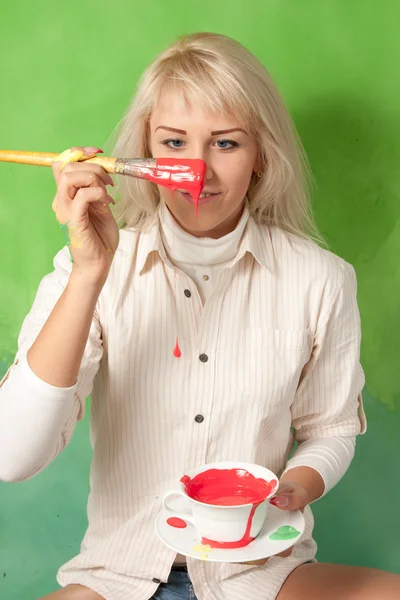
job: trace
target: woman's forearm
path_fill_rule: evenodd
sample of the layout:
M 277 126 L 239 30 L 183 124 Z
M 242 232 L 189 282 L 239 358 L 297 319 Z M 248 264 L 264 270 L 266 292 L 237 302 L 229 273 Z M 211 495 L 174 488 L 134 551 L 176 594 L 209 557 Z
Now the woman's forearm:
M 71 387 L 76 383 L 82 359 L 89 334 L 94 312 L 99 295 L 106 279 L 89 279 L 84 275 L 72 270 L 68 284 L 59 299 L 39 334 L 27 354 L 27 360 L 30 368 L 40 379 L 49 384 L 61 388 Z

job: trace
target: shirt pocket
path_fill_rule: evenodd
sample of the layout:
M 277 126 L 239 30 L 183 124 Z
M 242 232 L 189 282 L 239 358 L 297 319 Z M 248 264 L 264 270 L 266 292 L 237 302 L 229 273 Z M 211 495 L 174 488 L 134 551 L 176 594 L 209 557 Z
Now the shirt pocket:
M 239 387 L 256 401 L 267 403 L 269 410 L 279 407 L 290 406 L 293 400 L 303 368 L 310 358 L 312 352 L 314 337 L 312 333 L 307 330 L 264 329 L 244 329 L 244 336 L 243 345 L 246 369 L 243 373 L 243 381 L 239 383 Z

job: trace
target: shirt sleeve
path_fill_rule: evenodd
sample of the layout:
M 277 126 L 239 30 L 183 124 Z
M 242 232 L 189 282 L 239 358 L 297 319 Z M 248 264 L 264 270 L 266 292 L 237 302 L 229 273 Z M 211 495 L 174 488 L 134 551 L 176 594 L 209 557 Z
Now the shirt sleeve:
M 361 394 L 365 381 L 364 374 L 360 362 L 360 349 L 361 335 L 360 318 L 357 303 L 357 286 L 355 273 L 353 267 L 341 260 L 341 276 L 332 297 L 326 309 L 322 308 L 318 321 L 311 357 L 303 370 L 291 411 L 295 439 L 299 445 L 293 456 L 293 464 L 302 456 L 302 465 L 314 468 L 324 476 L 330 472 L 332 482 L 337 482 L 348 467 L 352 458 L 349 453 L 338 451 L 338 444 L 333 452 L 327 452 L 326 447 L 332 448 L 332 444 L 327 443 L 325 449 L 321 450 L 321 438 L 353 437 L 366 431 L 366 419 L 363 407 Z M 322 469 L 321 464 L 322 453 L 331 465 Z M 327 487 L 332 487 L 327 476 Z M 308 445 L 302 445 L 309 440 Z
M 71 272 L 71 264 L 67 248 L 63 248 L 54 258 L 54 271 L 43 278 L 39 286 L 32 308 L 24 320 L 18 339 L 18 350 L 13 363 L 0 382 L 0 479 L 6 481 L 21 481 L 32 477 L 47 466 L 68 444 L 72 436 L 76 423 L 85 416 L 85 399 L 91 393 L 95 376 L 98 370 L 103 351 L 100 321 L 95 311 L 77 380 L 74 386 L 67 388 L 58 388 L 43 381 L 30 369 L 26 356 L 66 286 Z
M 287 463 L 284 473 L 294 468 L 304 466 L 311 467 L 317 471 L 321 476 L 324 482 L 324 491 L 321 497 L 330 491 L 340 480 L 346 472 L 349 467 L 354 456 L 356 436 L 350 436 L 348 437 L 325 437 L 313 438 L 303 442 L 298 446 L 292 457 Z

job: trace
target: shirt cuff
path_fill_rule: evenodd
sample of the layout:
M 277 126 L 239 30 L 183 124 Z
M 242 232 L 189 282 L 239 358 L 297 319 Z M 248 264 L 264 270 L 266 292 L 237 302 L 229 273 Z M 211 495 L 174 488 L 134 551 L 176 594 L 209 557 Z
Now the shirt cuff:
M 10 369 L 0 390 L 0 480 L 7 481 L 23 481 L 33 476 L 50 463 L 65 445 L 63 433 L 67 424 L 76 423 L 76 406 L 74 394 L 74 386 L 70 388 L 58 388 L 48 384 L 35 375 L 29 366 L 25 357 L 21 356 Z
M 37 376 L 30 367 L 26 355 L 24 355 L 19 360 L 20 373 L 25 383 L 26 383 L 30 390 L 34 391 L 46 396 L 50 396 L 55 399 L 71 398 L 71 393 L 76 389 L 76 384 L 70 387 L 61 388 L 52 385 L 44 381 Z
M 282 475 L 293 468 L 302 466 L 314 468 L 321 476 L 324 482 L 324 491 L 321 498 L 336 485 L 347 471 L 354 456 L 355 448 L 355 436 L 347 437 L 321 437 L 309 439 L 299 444 L 292 457 L 287 463 L 286 467 Z

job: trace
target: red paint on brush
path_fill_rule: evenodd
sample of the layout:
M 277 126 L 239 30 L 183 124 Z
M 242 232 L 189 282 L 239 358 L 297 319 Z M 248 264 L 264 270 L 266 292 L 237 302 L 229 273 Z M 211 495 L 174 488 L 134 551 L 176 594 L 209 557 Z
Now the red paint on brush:
M 196 216 L 198 216 L 198 207 L 200 195 L 204 186 L 204 181 L 206 170 L 206 163 L 200 159 L 189 159 L 157 158 L 155 168 L 143 168 L 142 171 L 145 178 L 159 185 L 166 187 L 171 190 L 171 194 L 175 190 L 182 189 L 188 192 L 193 197 L 196 208 Z
M 217 506 L 238 506 L 252 504 L 245 532 L 241 540 L 233 542 L 221 542 L 214 540 L 202 539 L 202 544 L 207 544 L 214 548 L 238 548 L 246 546 L 254 539 L 250 534 L 253 519 L 256 509 L 271 493 L 277 487 L 277 479 L 267 481 L 261 478 L 257 478 L 246 470 L 238 468 L 239 469 L 210 469 L 199 474 L 192 479 L 186 475 L 180 480 L 183 484 L 189 497 L 200 502 Z
M 176 358 L 180 358 L 181 356 L 181 352 L 178 341 L 178 336 L 176 339 L 176 344 L 173 353 Z

